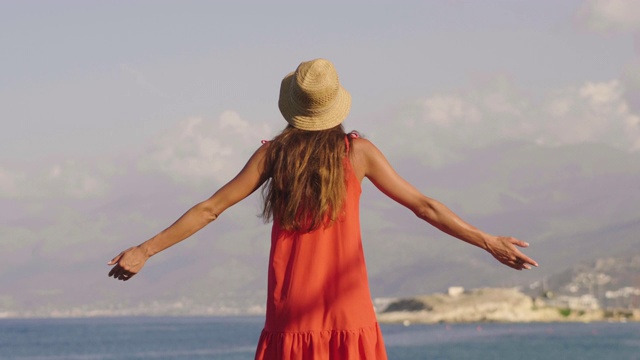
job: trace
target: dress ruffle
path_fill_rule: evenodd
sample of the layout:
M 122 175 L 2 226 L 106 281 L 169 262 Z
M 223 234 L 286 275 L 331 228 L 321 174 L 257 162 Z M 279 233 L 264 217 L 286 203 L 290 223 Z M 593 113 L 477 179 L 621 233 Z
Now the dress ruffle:
M 255 356 L 255 360 L 330 360 L 387 360 L 382 334 L 377 323 L 370 326 L 352 330 L 330 330 L 299 332 L 271 332 L 266 329 L 262 331 Z

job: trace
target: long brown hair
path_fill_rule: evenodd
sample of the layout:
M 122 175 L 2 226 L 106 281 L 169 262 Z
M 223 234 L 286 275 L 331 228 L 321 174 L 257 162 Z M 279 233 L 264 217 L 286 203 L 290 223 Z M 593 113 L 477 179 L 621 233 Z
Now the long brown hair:
M 265 177 L 269 177 L 262 190 L 264 205 L 262 215 L 265 222 L 272 220 L 277 221 L 283 229 L 288 230 L 307 232 L 329 225 L 339 217 L 343 206 L 346 190 L 344 159 L 347 154 L 345 139 L 346 134 L 342 124 L 329 129 L 318 131 L 306 131 L 289 126 L 269 143 L 265 158 Z

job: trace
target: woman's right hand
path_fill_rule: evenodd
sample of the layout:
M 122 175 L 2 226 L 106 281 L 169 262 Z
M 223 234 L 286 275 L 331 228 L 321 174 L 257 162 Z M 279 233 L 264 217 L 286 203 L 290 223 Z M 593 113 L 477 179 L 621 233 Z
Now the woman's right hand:
M 125 250 L 108 262 L 108 265 L 115 265 L 108 274 L 108 276 L 118 280 L 127 281 L 139 272 L 143 267 L 149 257 L 146 251 L 140 246 L 136 246 Z

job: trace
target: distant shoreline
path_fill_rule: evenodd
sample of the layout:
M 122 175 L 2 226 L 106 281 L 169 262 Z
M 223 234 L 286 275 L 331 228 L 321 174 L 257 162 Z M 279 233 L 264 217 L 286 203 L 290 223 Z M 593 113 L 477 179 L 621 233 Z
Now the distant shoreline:
M 448 294 L 436 294 L 397 299 L 388 302 L 384 309 L 378 311 L 378 321 L 382 323 L 401 323 L 408 324 L 415 323 L 426 324 L 449 323 L 529 323 L 533 322 L 546 323 L 569 322 L 640 322 L 640 309 L 602 309 L 594 307 L 570 307 L 554 305 L 542 298 L 533 298 L 521 292 L 516 288 L 488 288 L 476 289 L 468 291 L 459 288 Z
M 378 323 L 426 324 L 453 323 L 531 323 L 590 322 L 640 322 L 640 309 L 618 308 L 600 308 L 593 304 L 588 306 L 579 304 L 559 305 L 548 299 L 534 298 L 523 293 L 517 288 L 484 288 L 469 290 L 452 287 L 447 295 L 440 293 L 402 298 L 382 298 L 374 299 Z M 90 309 L 86 307 L 65 309 L 55 309 L 28 311 L 0 311 L 0 321 L 4 319 L 61 319 L 94 318 L 151 317 L 175 317 L 264 318 L 264 307 L 252 306 L 245 308 L 236 308 L 228 306 L 204 306 L 170 303 L 164 304 L 154 303 L 153 306 L 140 305 L 130 308 L 108 309 Z

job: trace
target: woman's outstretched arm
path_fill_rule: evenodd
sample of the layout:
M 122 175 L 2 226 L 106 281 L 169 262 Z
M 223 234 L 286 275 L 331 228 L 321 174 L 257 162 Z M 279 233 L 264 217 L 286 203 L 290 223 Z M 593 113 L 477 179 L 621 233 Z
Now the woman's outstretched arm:
M 195 205 L 170 226 L 155 236 L 139 245 L 130 248 L 122 252 L 109 261 L 108 265 L 115 265 L 107 275 L 116 279 L 126 281 L 139 272 L 150 257 L 179 242 L 189 237 L 213 221 L 225 210 L 248 196 L 262 185 L 263 162 L 265 148 L 270 145 L 265 144 L 256 151 L 236 177 L 221 188 L 208 199 Z
M 354 146 L 355 155 L 354 162 L 355 167 L 361 178 L 365 176 L 371 180 L 374 185 L 389 197 L 411 210 L 419 217 L 444 232 L 459 239 L 488 251 L 492 256 L 502 263 L 517 270 L 528 269 L 539 264 L 524 254 L 517 247 L 527 247 L 528 243 L 514 238 L 490 235 L 472 226 L 464 221 L 443 204 L 422 194 L 413 186 L 397 174 L 385 157 L 372 143 L 365 139 L 354 139 Z

